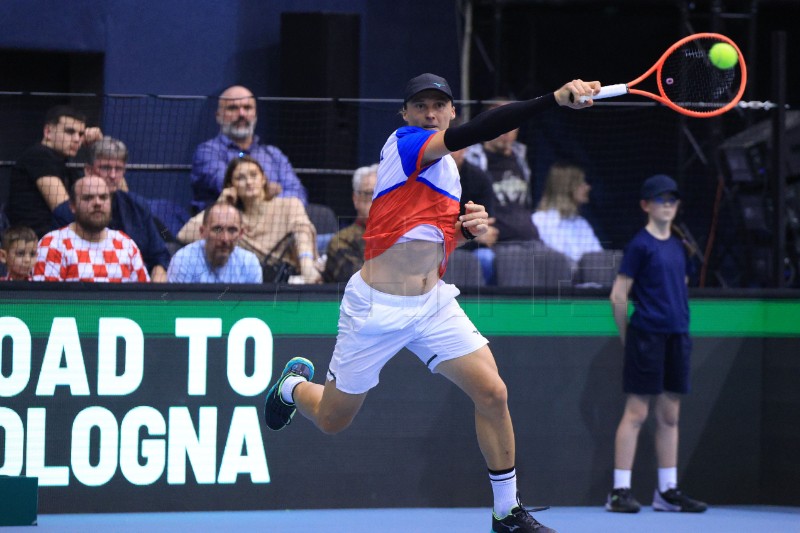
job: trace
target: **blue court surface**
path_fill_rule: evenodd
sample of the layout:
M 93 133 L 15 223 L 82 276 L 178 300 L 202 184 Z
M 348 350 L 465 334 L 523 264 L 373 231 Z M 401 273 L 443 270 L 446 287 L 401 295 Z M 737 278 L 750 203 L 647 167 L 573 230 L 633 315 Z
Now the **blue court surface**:
M 255 532 L 280 533 L 488 533 L 490 529 L 490 513 L 488 509 L 461 508 L 457 509 L 360 509 L 224 512 L 39 515 L 39 527 L 1 527 L 2 533 L 35 531 L 39 532 L 80 533 L 174 532 L 179 531 L 204 532 L 234 531 L 238 533 Z M 562 533 L 603 533 L 607 532 L 654 533 L 696 532 L 703 533 L 800 533 L 800 507 L 743 506 L 719 506 L 699 515 L 655 512 L 647 506 L 637 515 L 608 514 L 600 507 L 560 507 L 534 514 L 540 521 Z

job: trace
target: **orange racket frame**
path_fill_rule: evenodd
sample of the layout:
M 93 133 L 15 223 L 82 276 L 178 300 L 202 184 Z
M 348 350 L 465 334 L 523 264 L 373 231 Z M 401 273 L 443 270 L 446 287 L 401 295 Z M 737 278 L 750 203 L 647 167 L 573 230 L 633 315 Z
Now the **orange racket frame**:
M 642 75 L 627 84 L 618 84 L 601 87 L 600 93 L 592 97 L 592 99 L 603 99 L 628 94 L 635 94 L 653 99 L 684 115 L 699 118 L 706 118 L 721 115 L 736 106 L 740 100 L 745 90 L 747 79 L 747 72 L 744 58 L 736 43 L 726 36 L 715 33 L 698 33 L 687 36 L 678 41 L 665 51 L 656 63 Z M 684 108 L 671 101 L 665 94 L 661 74 L 662 68 L 667 58 L 676 50 L 688 42 L 703 38 L 712 38 L 733 46 L 738 55 L 741 78 L 740 87 L 735 97 L 727 104 L 719 108 L 708 111 L 697 111 Z M 656 81 L 660 95 L 648 91 L 632 88 L 656 71 Z M 581 100 L 588 99 L 582 96 Z

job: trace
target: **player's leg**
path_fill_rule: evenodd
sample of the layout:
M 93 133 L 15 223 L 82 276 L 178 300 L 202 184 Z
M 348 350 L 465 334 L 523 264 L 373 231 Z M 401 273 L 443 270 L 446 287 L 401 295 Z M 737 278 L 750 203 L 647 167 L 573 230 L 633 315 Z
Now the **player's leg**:
M 488 345 L 484 346 L 466 356 L 441 362 L 436 368 L 436 372 L 440 373 L 464 391 L 472 400 L 475 406 L 475 422 L 479 446 L 489 469 L 497 471 L 504 470 L 514 466 L 515 462 L 515 446 L 512 422 L 507 404 L 507 390 L 505 384 L 499 375 L 496 364 Z
M 402 298 L 373 291 L 361 278 L 360 273 L 356 273 L 347 285 L 340 308 L 337 340 L 327 373 L 325 386 L 312 382 L 314 371 L 312 361 L 299 357 L 290 360 L 277 382 L 268 392 L 265 410 L 267 425 L 270 429 L 281 429 L 290 422 L 295 412 L 299 411 L 322 431 L 329 434 L 337 433 L 348 427 L 360 409 L 369 390 L 378 384 L 381 369 L 413 336 L 413 328 L 404 327 L 412 320 L 398 311 L 404 309 Z
M 435 367 L 435 372 L 440 373 L 464 391 L 474 403 L 476 431 L 479 445 L 490 473 L 494 495 L 492 531 L 509 531 L 551 533 L 556 531 L 541 524 L 531 516 L 521 503 L 516 488 L 515 451 L 515 441 L 512 422 L 507 403 L 507 388 L 499 374 L 494 358 L 487 344 L 467 355 L 443 361 Z
M 301 382 L 295 387 L 293 396 L 297 410 L 304 416 L 310 420 L 323 432 L 327 434 L 335 434 L 347 428 L 351 423 L 363 404 L 367 393 L 357 394 L 349 394 L 336 389 L 335 381 L 329 379 L 324 386 L 310 382 Z

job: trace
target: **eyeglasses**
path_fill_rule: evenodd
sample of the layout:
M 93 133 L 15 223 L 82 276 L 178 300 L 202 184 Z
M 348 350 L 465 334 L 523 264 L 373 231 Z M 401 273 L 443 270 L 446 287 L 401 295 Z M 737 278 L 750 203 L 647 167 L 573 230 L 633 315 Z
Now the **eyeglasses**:
M 105 174 L 111 174 L 112 172 L 116 172 L 120 174 L 123 174 L 125 170 L 125 164 L 115 165 L 108 164 L 104 164 L 96 167 L 99 171 Z
M 363 198 L 372 198 L 374 194 L 374 190 L 364 190 L 360 191 L 354 191 L 356 195 L 360 196 Z
M 219 235 L 224 232 L 229 236 L 235 236 L 240 232 L 240 228 L 236 226 L 225 226 L 215 225 L 210 228 L 210 232 L 215 235 Z
M 674 195 L 670 194 L 664 194 L 652 198 L 651 201 L 657 204 L 664 205 L 674 205 L 678 201 L 678 197 Z

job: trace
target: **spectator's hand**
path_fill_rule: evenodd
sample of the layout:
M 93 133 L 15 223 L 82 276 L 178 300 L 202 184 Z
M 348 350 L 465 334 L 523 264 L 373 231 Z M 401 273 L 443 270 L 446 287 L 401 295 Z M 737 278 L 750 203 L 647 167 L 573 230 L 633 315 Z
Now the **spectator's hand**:
M 554 93 L 557 103 L 561 106 L 566 106 L 575 109 L 580 109 L 593 105 L 592 97 L 600 91 L 601 85 L 599 81 L 585 82 L 579 78 L 566 84 Z M 581 102 L 580 97 L 585 96 L 591 97 L 585 102 Z
M 89 127 L 84 130 L 84 138 L 83 140 L 84 144 L 90 145 L 102 139 L 103 138 L 103 134 L 100 128 L 96 127 Z
M 237 201 L 237 195 L 235 187 L 226 187 L 221 193 L 218 199 L 218 203 L 226 203 L 235 206 Z
M 486 233 L 477 237 L 476 237 L 475 241 L 484 245 L 491 247 L 496 243 L 499 235 L 499 231 L 494 225 L 496 220 L 493 216 L 488 219 L 488 227 Z
M 152 269 L 151 276 L 151 282 L 163 283 L 167 282 L 167 271 L 163 266 L 157 265 Z
M 465 205 L 465 214 L 460 216 L 461 227 L 470 232 L 477 237 L 487 233 L 489 226 L 489 217 L 483 206 L 469 201 Z
M 320 271 L 317 269 L 315 260 L 312 258 L 304 258 L 300 260 L 300 267 L 301 275 L 305 284 L 316 284 L 322 282 L 322 277 Z
M 266 200 L 268 201 L 280 195 L 282 191 L 282 187 L 278 182 L 268 181 L 266 191 Z

